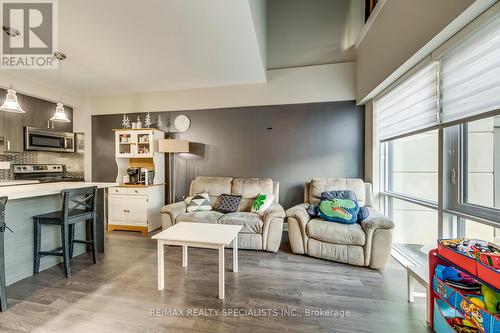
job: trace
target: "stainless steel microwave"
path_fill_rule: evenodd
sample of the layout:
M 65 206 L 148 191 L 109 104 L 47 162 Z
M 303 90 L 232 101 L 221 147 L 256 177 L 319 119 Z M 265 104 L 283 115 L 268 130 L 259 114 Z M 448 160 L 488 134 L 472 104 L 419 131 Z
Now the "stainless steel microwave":
M 74 133 L 65 132 L 33 127 L 25 127 L 25 150 L 34 151 L 42 151 L 65 152 L 75 152 L 75 140 Z

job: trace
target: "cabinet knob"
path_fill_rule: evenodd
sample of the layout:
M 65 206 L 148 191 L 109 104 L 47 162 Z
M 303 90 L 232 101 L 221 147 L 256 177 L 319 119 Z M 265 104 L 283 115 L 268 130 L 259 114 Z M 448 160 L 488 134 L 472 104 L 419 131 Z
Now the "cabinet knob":
M 118 192 L 117 188 L 116 190 L 115 188 L 115 192 Z
M 138 193 L 138 190 L 135 190 L 135 193 Z

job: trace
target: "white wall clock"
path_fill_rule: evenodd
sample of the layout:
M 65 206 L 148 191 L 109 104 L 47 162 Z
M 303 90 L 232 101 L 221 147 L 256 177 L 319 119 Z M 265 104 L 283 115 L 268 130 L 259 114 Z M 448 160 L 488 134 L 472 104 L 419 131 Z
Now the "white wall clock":
M 184 132 L 188 130 L 190 126 L 191 122 L 189 118 L 185 115 L 180 115 L 176 117 L 174 121 L 174 125 L 175 129 L 179 132 Z

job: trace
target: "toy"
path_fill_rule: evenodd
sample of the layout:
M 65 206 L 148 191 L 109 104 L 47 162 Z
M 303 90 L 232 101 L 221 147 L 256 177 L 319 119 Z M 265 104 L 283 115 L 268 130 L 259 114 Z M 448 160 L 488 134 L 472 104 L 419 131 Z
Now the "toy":
M 500 312 L 500 294 L 499 294 L 490 288 L 485 285 L 482 285 L 481 290 L 483 294 L 484 298 L 484 302 L 487 310 L 492 313 L 496 314 Z
M 483 263 L 496 269 L 500 269 L 500 254 L 496 253 L 480 253 L 479 258 L 479 260 Z
M 436 276 L 440 279 L 444 281 L 451 281 L 458 282 L 464 284 L 473 284 L 477 282 L 476 280 L 452 267 L 441 265 L 437 265 L 435 271 Z
M 451 325 L 464 326 L 469 327 L 473 327 L 475 328 L 473 324 L 469 321 L 463 318 L 459 317 L 455 317 L 451 318 L 447 318 L 447 322 Z

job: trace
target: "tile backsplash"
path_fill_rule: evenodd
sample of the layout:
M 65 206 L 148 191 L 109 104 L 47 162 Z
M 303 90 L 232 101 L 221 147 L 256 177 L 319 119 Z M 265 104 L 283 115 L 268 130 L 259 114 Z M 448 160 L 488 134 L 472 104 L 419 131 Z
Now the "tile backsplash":
M 62 164 L 66 166 L 64 176 L 79 178 L 84 178 L 84 133 L 76 133 L 75 138 L 76 148 L 74 153 L 65 153 L 36 151 L 26 151 L 21 153 L 0 155 L 0 161 L 9 161 L 12 167 L 8 170 L 0 170 L 0 180 L 12 180 L 13 178 L 12 165 L 17 164 Z

